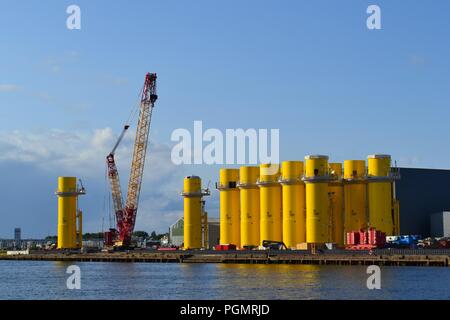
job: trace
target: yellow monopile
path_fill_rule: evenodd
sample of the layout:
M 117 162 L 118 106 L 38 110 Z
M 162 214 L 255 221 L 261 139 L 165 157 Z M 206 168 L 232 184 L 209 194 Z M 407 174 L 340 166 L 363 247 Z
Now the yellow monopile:
M 367 228 L 366 191 L 366 175 L 365 160 L 344 160 L 344 193 L 345 197 L 344 210 L 344 229 L 345 233 Z
M 260 178 L 258 182 L 260 190 L 260 241 L 261 245 L 264 240 L 275 241 L 282 241 L 282 213 L 281 200 L 282 196 L 280 183 L 278 182 L 280 169 L 278 164 L 262 164 L 260 167 Z
M 79 226 L 77 231 L 77 196 L 84 194 L 84 189 L 78 190 L 77 185 L 77 179 L 74 177 L 58 177 L 58 189 L 55 194 L 58 196 L 58 240 L 57 249 L 74 249 L 82 247 L 81 228 L 81 213 L 79 216 Z M 77 232 L 79 237 L 77 239 Z
M 240 246 L 243 248 L 248 247 L 257 247 L 260 243 L 260 191 L 257 185 L 257 182 L 259 178 L 259 167 L 253 166 L 244 166 L 240 168 L 240 177 L 239 184 L 240 194 L 241 232 L 241 236 L 240 238 L 241 242 Z
M 329 205 L 328 184 L 330 179 L 328 167 L 328 156 L 320 155 L 311 155 L 305 157 L 305 169 L 304 180 L 306 184 L 306 241 L 309 243 L 318 244 L 322 244 L 330 241 L 329 234 Z
M 370 226 L 376 229 L 386 233 L 386 235 L 394 235 L 393 203 L 392 190 L 392 178 L 390 174 L 391 168 L 391 157 L 388 155 L 370 155 L 368 158 L 368 176 L 369 216 Z
M 240 194 L 237 186 L 239 181 L 239 169 L 220 169 L 220 179 L 218 187 L 220 194 L 220 244 L 233 244 L 240 248 Z
M 202 190 L 201 185 L 201 178 L 197 176 L 189 176 L 184 179 L 184 188 L 181 195 L 184 197 L 184 249 L 198 249 L 202 248 L 202 242 L 203 238 L 202 231 L 202 217 L 204 220 L 203 213 L 203 197 L 209 195 L 209 190 Z
M 283 168 L 280 182 L 282 186 L 283 234 L 283 241 L 288 248 L 296 248 L 297 244 L 302 243 L 306 241 L 306 229 L 305 194 L 305 186 L 302 180 L 303 170 L 303 162 L 299 161 L 286 161 L 282 163 L 282 168 Z

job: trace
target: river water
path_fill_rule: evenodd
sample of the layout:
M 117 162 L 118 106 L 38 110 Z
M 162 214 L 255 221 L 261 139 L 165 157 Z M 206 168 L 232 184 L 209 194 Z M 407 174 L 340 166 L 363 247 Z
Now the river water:
M 70 275 L 66 273 L 68 267 L 74 263 L 37 261 L 0 261 L 0 299 L 183 299 L 352 299 L 450 299 L 450 268 L 436 267 L 381 267 L 381 290 L 369 290 L 366 283 L 369 276 L 366 267 L 358 266 L 269 265 L 221 264 L 176 264 L 154 263 L 75 263 L 80 269 L 80 289 L 69 290 L 66 281 Z

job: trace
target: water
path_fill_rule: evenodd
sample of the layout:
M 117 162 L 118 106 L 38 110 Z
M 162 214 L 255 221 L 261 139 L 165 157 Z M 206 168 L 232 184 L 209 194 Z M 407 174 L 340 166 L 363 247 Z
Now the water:
M 76 263 L 81 269 L 81 290 L 68 290 L 66 284 L 67 277 L 66 270 L 71 263 L 63 262 L 28 261 L 0 261 L 0 299 L 450 299 L 450 268 L 428 267 L 381 267 L 381 290 L 368 290 L 366 284 L 367 278 L 366 267 L 356 266 L 264 265 L 186 264 L 127 263 Z

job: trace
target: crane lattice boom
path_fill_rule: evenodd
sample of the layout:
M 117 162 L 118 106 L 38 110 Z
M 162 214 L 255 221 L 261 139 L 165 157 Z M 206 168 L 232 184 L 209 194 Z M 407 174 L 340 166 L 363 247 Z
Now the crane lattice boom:
M 119 241 L 126 246 L 130 243 L 132 233 L 134 229 L 142 180 L 145 162 L 151 118 L 154 104 L 158 97 L 156 93 L 156 79 L 157 77 L 155 73 L 147 73 L 141 97 L 140 111 L 135 140 L 132 163 L 125 208 L 123 206 L 123 201 L 118 172 L 115 164 L 114 155 L 115 151 L 129 126 L 126 125 L 111 153 L 107 157 L 108 174 L 111 186 L 112 195 L 116 216 Z

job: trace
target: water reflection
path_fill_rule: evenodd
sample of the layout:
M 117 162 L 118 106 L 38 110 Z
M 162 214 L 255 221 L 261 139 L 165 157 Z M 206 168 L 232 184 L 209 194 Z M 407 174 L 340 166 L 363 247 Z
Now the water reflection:
M 367 290 L 366 283 L 368 275 L 365 266 L 276 265 L 224 264 L 104 263 L 79 263 L 32 261 L 0 261 L 0 299 L 272 299 L 433 299 L 449 299 L 450 270 L 446 268 L 392 267 L 381 268 L 382 290 Z M 70 264 L 77 264 L 81 269 L 81 290 L 67 290 L 66 281 L 69 276 L 66 271 Z
M 262 293 L 258 298 L 265 299 L 308 299 L 319 298 L 314 291 L 321 288 L 321 275 L 319 266 L 311 265 L 255 265 L 245 264 L 233 265 L 217 265 L 218 273 L 229 275 L 218 279 L 223 282 L 219 285 L 225 286 L 239 288 L 239 297 L 248 295 L 252 291 Z

